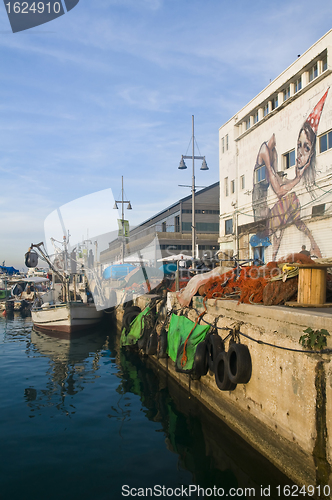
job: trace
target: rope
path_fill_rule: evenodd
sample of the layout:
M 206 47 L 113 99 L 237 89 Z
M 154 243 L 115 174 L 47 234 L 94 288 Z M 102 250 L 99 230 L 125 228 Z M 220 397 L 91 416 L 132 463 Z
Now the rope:
M 305 353 L 310 354 L 327 354 L 332 353 L 332 349 L 312 350 L 305 351 L 300 349 L 287 348 L 285 347 L 276 345 L 262 341 L 253 338 L 239 331 L 238 333 L 243 336 L 259 344 L 261 344 L 277 348 L 282 350 L 286 350 L 288 351 Z
M 206 301 L 204 297 L 203 303 L 204 307 L 204 311 L 201 313 L 199 315 L 196 319 L 195 323 L 192 329 L 188 335 L 185 341 L 184 345 L 183 354 L 181 360 L 181 366 L 182 368 L 186 365 L 187 361 L 187 353 L 186 355 L 187 349 L 187 344 L 189 339 L 191 335 L 195 329 L 200 319 L 207 311 L 206 306 Z
M 332 349 L 312 350 L 295 349 L 276 345 L 260 340 L 255 339 L 248 335 L 238 331 L 237 333 L 250 340 L 259 344 L 265 345 L 279 349 L 293 352 L 297 352 L 307 354 L 332 354 Z M 223 339 L 224 343 L 232 334 L 233 329 L 229 327 L 220 327 L 216 326 L 217 322 L 213 325 L 202 318 L 203 322 L 211 327 L 216 329 L 231 332 Z M 207 311 L 205 306 L 205 310 L 201 313 L 197 319 L 201 316 Z M 220 315 L 215 319 L 217 320 L 224 316 Z M 194 308 L 191 308 L 194 310 L 199 314 L 198 310 Z M 191 331 L 189 335 L 193 332 Z M 182 361 L 181 364 L 182 366 Z

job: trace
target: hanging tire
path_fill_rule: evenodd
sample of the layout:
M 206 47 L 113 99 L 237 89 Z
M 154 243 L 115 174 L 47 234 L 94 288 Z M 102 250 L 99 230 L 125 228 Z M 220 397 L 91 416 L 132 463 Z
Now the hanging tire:
M 152 332 L 149 336 L 147 341 L 146 348 L 146 354 L 149 355 L 153 355 L 157 353 L 158 342 L 158 338 L 156 332 Z
M 163 328 L 159 336 L 158 349 L 158 358 L 166 358 L 167 356 L 167 331 Z
M 197 345 L 195 353 L 194 362 L 194 373 L 198 378 L 207 374 L 209 365 L 208 364 L 208 355 L 207 346 L 205 341 L 202 341 Z
M 127 328 L 125 329 L 129 331 L 130 325 L 135 318 L 140 314 L 141 310 L 139 307 L 135 306 L 131 306 L 131 307 L 126 308 L 123 315 L 122 324 L 122 328 Z
M 220 353 L 216 359 L 214 364 L 215 368 L 215 380 L 217 385 L 220 390 L 225 391 L 231 391 L 235 389 L 236 385 L 229 379 L 228 370 L 228 358 L 227 353 L 224 351 Z
M 207 346 L 208 352 L 208 365 L 210 370 L 214 373 L 215 371 L 215 361 L 220 353 L 224 351 L 224 345 L 223 341 L 219 335 L 217 334 L 211 334 L 209 337 Z
M 144 352 L 146 352 L 146 348 L 148 340 L 149 335 L 146 329 L 145 331 L 145 328 L 143 334 L 137 342 L 137 345 L 138 349 Z
M 250 353 L 247 345 L 234 343 L 230 345 L 228 353 L 228 370 L 229 378 L 233 383 L 237 384 L 241 383 L 242 384 L 248 383 L 251 377 L 252 371 L 252 365 Z

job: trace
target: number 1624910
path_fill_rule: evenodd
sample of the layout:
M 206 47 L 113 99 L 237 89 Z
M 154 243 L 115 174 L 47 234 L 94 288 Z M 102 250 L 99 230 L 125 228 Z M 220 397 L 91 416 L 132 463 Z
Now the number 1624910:
M 28 2 L 10 2 L 6 3 L 6 6 L 8 14 L 14 13 L 15 14 L 38 14 L 46 13 L 50 14 L 54 12 L 56 14 L 60 13 L 61 9 L 61 4 L 58 2 L 54 2 L 52 6 L 51 2 L 46 3 L 39 1 L 41 2 L 34 2 L 29 6 Z

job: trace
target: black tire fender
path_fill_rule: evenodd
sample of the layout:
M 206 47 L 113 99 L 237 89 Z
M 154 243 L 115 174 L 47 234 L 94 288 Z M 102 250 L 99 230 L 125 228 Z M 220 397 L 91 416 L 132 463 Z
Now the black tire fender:
M 157 353 L 158 340 L 157 333 L 155 332 L 151 332 L 147 340 L 146 349 L 146 354 L 149 355 L 153 355 Z
M 149 335 L 147 331 L 144 331 L 142 336 L 138 339 L 137 344 L 138 349 L 144 352 L 146 352 L 146 348 L 148 340 Z
M 167 331 L 163 328 L 159 336 L 158 347 L 158 357 L 161 358 L 166 358 L 167 356 L 167 350 L 168 342 L 167 335 Z
M 224 351 L 225 350 L 223 341 L 219 335 L 217 334 L 212 334 L 209 336 L 207 350 L 208 348 L 208 365 L 210 370 L 214 373 L 215 371 L 215 361 L 220 353 Z
M 232 383 L 229 378 L 228 371 L 228 356 L 226 352 L 222 351 L 217 357 L 214 364 L 215 368 L 215 379 L 217 387 L 222 391 L 231 391 L 236 388 L 236 384 Z
M 193 365 L 195 375 L 199 377 L 204 376 L 207 374 L 209 365 L 208 364 L 208 354 L 207 345 L 205 341 L 202 341 L 197 345 L 194 358 L 194 367 Z
M 228 372 L 229 378 L 233 383 L 238 384 L 244 384 L 248 383 L 251 377 L 252 371 L 252 365 L 250 353 L 247 345 L 234 343 L 230 345 L 228 353 Z
M 135 318 L 140 314 L 141 310 L 138 306 L 133 306 L 126 308 L 123 315 L 122 324 L 122 328 L 126 328 L 128 331 L 130 327 L 130 325 Z

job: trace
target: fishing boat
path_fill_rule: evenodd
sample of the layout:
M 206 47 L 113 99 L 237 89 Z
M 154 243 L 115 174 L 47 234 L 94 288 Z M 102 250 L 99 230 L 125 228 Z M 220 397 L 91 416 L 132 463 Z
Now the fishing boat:
M 54 304 L 48 303 L 43 304 L 39 307 L 33 306 L 31 310 L 31 315 L 34 329 L 39 332 L 51 334 L 64 334 L 67 336 L 73 336 L 82 332 L 90 329 L 100 323 L 103 316 L 103 311 L 97 311 L 94 303 L 86 303 L 79 301 L 66 301 L 68 302 Z
M 77 291 L 78 276 L 70 273 L 64 268 L 62 269 L 53 265 L 47 253 L 43 248 L 43 243 L 36 245 L 32 244 L 26 256 L 25 262 L 28 267 L 35 267 L 38 260 L 38 254 L 32 250 L 36 248 L 41 256 L 48 264 L 52 272 L 52 286 L 50 291 L 42 294 L 37 294 L 31 309 L 31 315 L 33 324 L 33 328 L 37 331 L 49 334 L 59 335 L 70 338 L 90 329 L 100 323 L 103 317 L 103 312 L 96 309 L 91 293 L 89 292 L 87 282 L 83 291 L 81 290 Z
M 6 299 L 9 295 L 10 297 L 10 290 L 7 286 L 7 278 L 2 278 L 1 276 L 0 281 L 0 300 Z
M 23 278 L 24 276 L 20 274 L 18 270 L 11 266 L 11 267 L 6 266 L 2 265 L 0 268 L 0 300 L 4 300 L 8 298 L 11 294 L 11 284 L 16 280 Z

